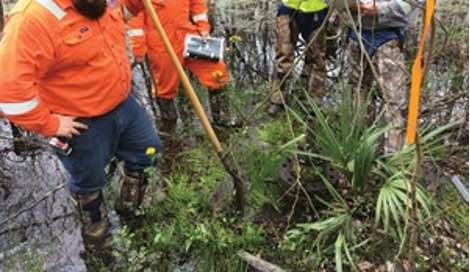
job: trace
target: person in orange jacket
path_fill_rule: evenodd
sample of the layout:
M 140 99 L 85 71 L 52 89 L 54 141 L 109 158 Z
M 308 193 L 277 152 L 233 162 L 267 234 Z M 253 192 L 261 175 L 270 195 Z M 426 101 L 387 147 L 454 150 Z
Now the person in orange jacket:
M 135 58 L 135 63 L 141 63 L 144 61 L 147 51 L 146 38 L 144 28 L 144 19 L 145 13 L 141 11 L 139 14 L 131 18 L 127 22 L 128 28 L 127 33 L 129 37 L 132 52 Z
M 93 0 L 20 0 L 11 12 L 4 36 L 0 42 L 0 66 L 2 70 L 0 77 L 0 112 L 13 123 L 25 129 L 47 137 L 56 136 L 66 139 L 73 151 L 68 155 L 56 152 L 70 176 L 67 185 L 78 208 L 83 230 L 82 234 L 86 240 L 101 240 L 107 236 L 109 225 L 101 191 L 105 184 L 105 167 L 114 155 L 125 162 L 125 176 L 121 179 L 119 196 L 116 205 L 116 210 L 125 217 L 133 214 L 141 202 L 148 181 L 143 169 L 154 164 L 146 154 L 146 150 L 162 150 L 160 141 L 144 109 L 129 95 L 131 74 L 125 41 L 125 26 L 122 7 L 117 1 Z M 130 6 L 141 5 L 140 0 L 127 0 Z
M 229 78 L 227 70 L 223 61 L 216 62 L 200 59 L 184 58 L 183 53 L 186 34 L 195 34 L 208 38 L 211 28 L 208 20 L 206 0 L 153 0 L 153 5 L 165 31 L 180 61 L 191 73 L 195 75 L 201 84 L 209 90 L 209 99 L 212 112 L 213 121 L 216 126 L 226 127 L 236 125 L 231 118 L 228 109 L 228 101 L 224 94 Z M 144 19 L 144 27 L 149 59 L 156 89 L 156 95 L 162 118 L 162 125 L 159 130 L 166 136 L 168 142 L 174 141 L 177 118 L 177 110 L 174 102 L 179 86 L 179 76 L 151 20 L 150 16 L 146 15 Z

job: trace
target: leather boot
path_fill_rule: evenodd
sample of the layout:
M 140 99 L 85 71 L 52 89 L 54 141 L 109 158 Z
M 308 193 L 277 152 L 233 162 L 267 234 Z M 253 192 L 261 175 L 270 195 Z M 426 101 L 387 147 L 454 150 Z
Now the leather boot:
M 182 123 L 183 129 L 183 134 L 185 134 L 190 133 L 190 134 L 194 133 L 195 127 L 195 114 L 192 108 L 191 102 L 190 101 L 184 93 L 180 92 L 181 95 L 178 98 L 177 102 L 177 106 L 179 114 L 180 119 Z
M 166 175 L 170 173 L 175 156 L 181 151 L 181 147 L 176 135 L 177 117 L 177 112 L 175 104 L 173 99 L 164 99 L 158 98 L 157 101 L 160 110 L 161 116 L 161 122 L 160 131 L 165 148 L 163 154 L 163 160 L 160 164 L 160 171 L 162 175 Z
M 220 127 L 229 128 L 240 127 L 242 123 L 238 120 L 232 118 L 229 107 L 229 103 L 228 98 L 226 95 L 226 91 L 223 87 L 223 89 L 209 91 L 209 98 L 210 106 L 212 113 L 212 117 L 214 125 Z
M 278 113 L 278 112 L 282 110 L 284 105 L 283 102 L 283 98 L 285 103 L 287 103 L 288 96 L 287 93 L 287 89 L 286 87 L 287 83 L 285 82 L 281 86 L 280 81 L 284 78 L 284 74 L 278 73 L 277 77 L 279 78 L 274 81 L 274 86 L 273 86 L 276 91 L 271 95 L 270 100 L 270 104 L 267 110 L 267 112 L 270 116 L 275 117 Z
M 84 240 L 90 242 L 104 242 L 107 236 L 110 226 L 109 222 L 106 208 L 104 204 L 102 192 L 98 191 L 93 193 L 88 194 L 72 193 L 71 198 L 74 205 L 78 211 L 80 220 L 82 224 L 82 235 Z
M 175 133 L 177 122 L 177 112 L 175 104 L 173 99 L 164 99 L 158 98 L 157 100 L 157 104 L 158 104 L 161 116 L 161 124 L 159 130 L 164 138 L 167 137 L 172 137 Z
M 115 208 L 119 215 L 124 216 L 133 216 L 135 212 L 140 206 L 143 200 L 146 190 L 148 183 L 147 177 L 143 171 L 138 171 L 134 172 L 125 170 L 125 176 L 120 180 L 119 189 L 119 194 L 115 204 Z

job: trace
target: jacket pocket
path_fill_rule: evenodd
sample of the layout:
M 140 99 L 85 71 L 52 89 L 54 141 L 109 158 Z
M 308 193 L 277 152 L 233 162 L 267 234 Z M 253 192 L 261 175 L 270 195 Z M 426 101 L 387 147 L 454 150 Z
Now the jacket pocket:
M 92 38 L 93 36 L 93 34 L 91 30 L 86 26 L 85 26 L 80 29 L 80 30 L 65 37 L 64 42 L 68 45 L 76 45 L 84 42 Z
M 97 37 L 92 30 L 87 27 L 83 26 L 82 28 L 68 35 L 64 38 L 64 42 L 65 48 L 64 52 L 66 56 L 65 60 L 68 62 L 69 61 L 75 64 L 85 64 L 101 55 L 101 47 L 99 46 L 100 42 L 99 42 Z

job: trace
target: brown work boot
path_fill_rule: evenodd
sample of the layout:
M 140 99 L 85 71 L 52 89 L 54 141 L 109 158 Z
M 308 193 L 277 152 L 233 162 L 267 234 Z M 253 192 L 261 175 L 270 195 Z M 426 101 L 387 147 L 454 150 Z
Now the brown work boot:
M 227 128 L 236 128 L 241 127 L 241 123 L 238 119 L 233 118 L 230 112 L 229 105 L 228 97 L 225 95 L 226 91 L 225 89 L 221 89 L 217 90 L 213 90 L 209 91 L 209 100 L 212 113 L 213 121 L 214 125 L 217 126 Z
M 160 165 L 160 170 L 162 175 L 166 175 L 170 173 L 175 156 L 181 151 L 181 147 L 176 135 L 177 116 L 177 112 L 175 104 L 173 99 L 170 100 L 158 98 L 157 101 L 160 110 L 161 116 L 161 124 L 159 129 L 164 146 L 163 159 Z
M 278 73 L 277 77 L 279 78 L 272 82 L 275 84 L 272 87 L 274 91 L 270 98 L 270 104 L 267 110 L 267 112 L 271 117 L 275 117 L 283 108 L 284 107 L 283 102 L 287 103 L 288 96 L 287 93 L 286 86 L 287 84 L 285 83 L 281 85 L 279 81 L 283 79 L 284 75 L 285 74 Z
M 117 199 L 115 204 L 115 208 L 119 215 L 124 216 L 133 216 L 135 212 L 140 206 L 142 202 L 147 188 L 148 182 L 146 175 L 143 171 L 132 172 L 125 170 L 125 176 L 121 178 L 119 186 L 119 195 Z
M 161 125 L 159 126 L 159 130 L 162 135 L 163 138 L 168 137 L 173 137 L 175 133 L 176 129 L 178 115 L 177 117 L 177 110 L 173 99 L 166 99 L 158 98 L 157 100 L 157 104 L 158 104 L 161 116 Z
M 71 198 L 74 205 L 78 211 L 80 220 L 82 224 L 82 234 L 83 238 L 86 242 L 90 242 L 95 243 L 104 241 L 108 235 L 110 224 L 108 220 L 107 211 L 103 200 L 102 191 L 87 194 L 72 193 Z
M 195 120 L 194 116 L 195 116 L 190 100 L 185 95 L 180 93 L 180 95 L 177 100 L 177 107 L 180 119 L 182 123 L 183 129 L 183 131 L 189 133 L 193 133 L 195 128 L 194 124 Z

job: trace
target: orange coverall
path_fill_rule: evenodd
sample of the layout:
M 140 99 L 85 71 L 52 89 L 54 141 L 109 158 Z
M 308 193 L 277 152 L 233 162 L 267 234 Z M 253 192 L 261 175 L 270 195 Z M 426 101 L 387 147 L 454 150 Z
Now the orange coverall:
M 228 76 L 225 65 L 222 61 L 216 62 L 198 59 L 183 59 L 184 41 L 187 34 L 200 34 L 204 33 L 208 34 L 210 30 L 207 13 L 208 9 L 205 0 L 153 0 L 153 5 L 159 18 L 180 61 L 192 73 L 196 76 L 201 84 L 211 90 L 217 90 L 225 86 L 228 81 Z M 157 91 L 157 97 L 165 99 L 172 99 L 176 97 L 179 84 L 179 79 L 178 74 L 160 38 L 151 21 L 150 16 L 145 16 L 144 23 L 144 27 L 149 57 Z
M 2 70 L 0 77 L 0 110 L 9 120 L 26 129 L 47 136 L 55 135 L 60 122 L 52 113 L 83 117 L 95 117 L 111 111 L 128 97 L 131 79 L 130 66 L 125 45 L 125 29 L 122 10 L 120 4 L 109 5 L 104 15 L 97 20 L 91 20 L 81 15 L 73 8 L 71 0 L 20 0 L 11 12 L 9 21 L 4 30 L 5 37 L 0 42 L 0 66 Z
M 138 15 L 133 17 L 127 22 L 128 28 L 127 32 L 130 39 L 130 42 L 134 57 L 138 60 L 143 60 L 143 59 L 147 53 L 146 38 L 144 28 L 144 21 L 145 13 L 141 11 Z

